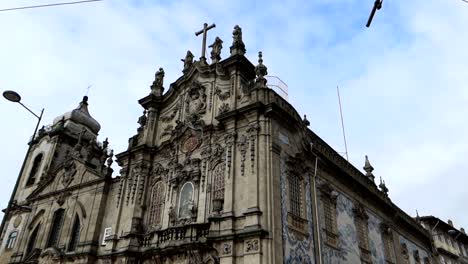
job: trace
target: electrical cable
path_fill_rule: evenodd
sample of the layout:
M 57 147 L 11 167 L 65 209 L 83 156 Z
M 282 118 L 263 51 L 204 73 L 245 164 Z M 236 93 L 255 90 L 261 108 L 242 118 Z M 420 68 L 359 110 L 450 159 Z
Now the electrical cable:
M 48 4 L 31 6 L 16 7 L 14 8 L 0 9 L 0 13 L 2 11 L 8 11 L 24 9 L 28 9 L 45 7 L 58 6 L 63 5 L 67 5 L 85 3 L 90 2 L 105 1 L 103 0 L 81 0 L 83 1 L 68 2 L 56 3 L 52 4 Z

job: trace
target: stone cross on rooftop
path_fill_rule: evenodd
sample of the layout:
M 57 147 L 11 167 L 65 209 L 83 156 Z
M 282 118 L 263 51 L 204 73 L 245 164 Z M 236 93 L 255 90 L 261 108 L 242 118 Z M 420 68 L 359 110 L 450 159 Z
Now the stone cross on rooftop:
M 213 24 L 209 26 L 208 25 L 207 23 L 204 23 L 204 25 L 203 29 L 195 33 L 196 36 L 198 36 L 201 34 L 203 34 L 202 51 L 200 59 L 201 62 L 206 63 L 206 59 L 205 55 L 206 45 L 207 31 L 217 26 L 214 24 Z

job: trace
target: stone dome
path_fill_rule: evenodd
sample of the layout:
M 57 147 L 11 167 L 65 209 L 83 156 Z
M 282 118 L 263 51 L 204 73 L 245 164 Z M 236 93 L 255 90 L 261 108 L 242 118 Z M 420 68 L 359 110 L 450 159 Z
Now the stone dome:
M 53 123 L 54 125 L 63 119 L 66 122 L 71 121 L 77 124 L 82 125 L 89 129 L 89 130 L 97 135 L 101 127 L 99 123 L 89 114 L 88 107 L 88 97 L 85 95 L 77 108 L 62 115 L 56 118 Z

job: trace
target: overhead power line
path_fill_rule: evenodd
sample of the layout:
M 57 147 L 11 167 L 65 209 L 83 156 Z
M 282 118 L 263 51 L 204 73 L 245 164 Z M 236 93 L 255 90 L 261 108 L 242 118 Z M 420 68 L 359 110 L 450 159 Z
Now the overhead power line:
M 16 7 L 14 8 L 0 9 L 0 11 L 10 11 L 23 9 L 27 9 L 38 8 L 55 6 L 68 5 L 86 3 L 91 2 L 104 1 L 102 0 L 81 0 L 83 1 L 65 2 L 59 3 L 47 4 L 31 6 Z

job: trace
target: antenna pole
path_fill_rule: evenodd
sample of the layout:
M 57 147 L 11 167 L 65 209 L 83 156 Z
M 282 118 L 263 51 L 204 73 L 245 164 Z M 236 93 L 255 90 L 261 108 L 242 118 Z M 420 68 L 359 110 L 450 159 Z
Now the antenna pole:
M 341 120 L 342 132 L 344 141 L 345 149 L 345 153 L 347 161 L 349 161 L 347 145 L 347 141 L 346 140 L 344 124 L 343 119 L 342 109 L 340 95 L 339 91 L 339 87 L 337 85 L 337 91 L 339 106 Z

